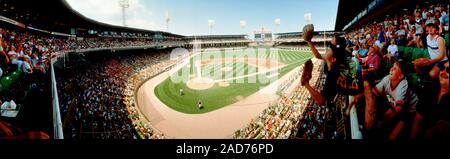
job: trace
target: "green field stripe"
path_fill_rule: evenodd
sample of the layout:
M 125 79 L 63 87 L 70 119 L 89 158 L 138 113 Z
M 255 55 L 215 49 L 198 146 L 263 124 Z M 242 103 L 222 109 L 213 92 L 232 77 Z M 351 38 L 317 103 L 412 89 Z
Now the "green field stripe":
M 236 63 L 233 69 L 233 77 L 242 76 L 240 75 L 245 75 L 246 68 L 244 64 L 242 63 Z
M 282 54 L 281 56 L 283 60 L 283 62 L 287 62 L 288 63 L 292 61 L 292 57 L 287 53 Z
M 229 73 L 229 70 L 228 72 L 224 72 L 223 77 L 223 79 L 231 78 L 235 75 Z M 225 63 L 226 67 L 231 67 L 232 68 L 231 72 L 233 72 L 234 68 L 234 63 Z
M 293 60 L 292 59 L 290 55 L 288 54 L 290 53 L 285 53 L 281 55 L 283 56 L 281 57 L 284 57 L 285 61 L 289 62 Z
M 288 59 L 287 58 L 285 54 L 284 53 L 280 53 L 282 54 L 279 54 L 279 60 L 282 62 L 287 62 Z
M 299 56 L 298 53 L 294 52 L 290 52 L 283 55 L 286 57 L 288 63 L 299 60 L 300 59 L 301 59 L 303 58 Z
M 186 83 L 172 83 L 169 78 L 158 85 L 155 89 L 156 96 L 165 104 L 174 110 L 185 113 L 192 114 L 201 114 L 216 110 L 234 103 L 237 102 L 236 97 L 241 96 L 246 97 L 258 91 L 262 87 L 268 85 L 260 81 L 256 83 L 249 83 L 248 79 L 244 79 L 245 83 L 242 84 L 238 83 L 233 83 L 228 87 L 220 87 L 216 85 L 209 89 L 205 90 L 193 90 L 187 87 Z M 308 52 L 293 51 L 279 50 L 278 54 L 267 49 L 260 51 L 264 55 L 260 58 L 271 59 L 277 59 L 280 61 L 286 60 L 292 62 L 285 67 L 280 69 L 278 78 L 280 78 L 290 71 L 294 68 L 298 67 L 308 59 L 312 57 L 312 54 Z M 224 64 L 213 64 L 203 67 L 202 71 L 210 68 L 211 72 L 216 71 L 221 71 L 220 68 L 229 67 L 233 68 L 233 77 L 237 74 L 248 75 L 249 70 L 257 68 L 255 67 L 241 62 L 233 63 L 228 62 Z M 201 110 L 197 108 L 197 102 L 199 98 L 204 102 L 205 108 Z M 180 88 L 184 89 L 186 96 L 179 96 L 179 90 Z M 219 53 L 224 56 L 224 51 L 220 52 L 211 52 L 205 55 L 211 55 Z M 196 71 L 195 67 L 191 67 L 192 71 Z M 223 76 L 225 76 L 224 72 Z
M 297 56 L 293 53 L 288 53 L 287 56 L 289 57 L 290 61 L 294 61 L 298 60 Z

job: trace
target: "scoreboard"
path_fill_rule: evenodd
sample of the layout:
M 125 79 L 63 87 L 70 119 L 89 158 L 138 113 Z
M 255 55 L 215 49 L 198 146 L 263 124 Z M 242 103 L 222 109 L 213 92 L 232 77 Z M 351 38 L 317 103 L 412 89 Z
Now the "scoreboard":
M 254 38 L 257 43 L 271 42 L 273 40 L 272 36 L 272 32 L 271 31 L 266 29 L 263 26 L 262 28 L 254 31 Z

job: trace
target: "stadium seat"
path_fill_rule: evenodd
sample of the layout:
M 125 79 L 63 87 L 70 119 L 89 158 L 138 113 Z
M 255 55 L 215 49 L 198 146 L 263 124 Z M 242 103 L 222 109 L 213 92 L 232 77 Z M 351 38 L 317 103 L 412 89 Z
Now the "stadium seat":
M 21 74 L 21 71 L 19 70 L 15 70 L 17 71 L 12 72 L 10 76 L 11 76 L 13 82 L 14 81 L 15 81 L 19 79 Z
M 444 36 L 446 46 L 448 47 L 450 44 L 450 34 L 447 32 Z
M 414 48 L 412 47 L 406 47 L 404 50 L 403 54 L 403 58 L 406 62 L 411 63 L 412 61 L 412 56 Z
M 410 73 L 407 77 L 408 84 L 411 89 L 413 90 L 417 90 L 420 84 L 420 77 L 415 73 Z
M 423 50 L 423 54 L 425 58 L 430 58 L 429 53 L 427 48 L 424 48 Z
M 398 46 L 398 52 L 401 53 L 399 52 L 403 53 L 405 48 L 406 47 L 400 46 Z
M 380 72 L 384 75 L 385 75 L 389 74 L 390 70 L 393 66 L 394 65 L 389 62 L 385 60 L 381 60 L 383 61 L 380 63 L 382 67 L 380 67 Z
M 423 49 L 419 48 L 414 48 L 412 56 L 412 61 L 417 60 L 415 59 L 423 58 L 424 57 L 423 53 Z

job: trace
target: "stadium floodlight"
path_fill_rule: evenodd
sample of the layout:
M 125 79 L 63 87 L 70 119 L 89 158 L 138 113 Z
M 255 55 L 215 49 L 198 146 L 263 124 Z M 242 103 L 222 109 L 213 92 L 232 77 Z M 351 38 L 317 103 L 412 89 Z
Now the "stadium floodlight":
M 129 0 L 119 0 L 119 5 L 122 9 L 122 14 L 123 26 L 127 26 L 126 24 L 126 20 L 125 9 L 126 9 L 130 7 Z
M 312 18 L 312 17 L 311 13 L 305 13 L 304 17 L 307 24 L 311 24 Z
M 212 34 L 212 29 L 214 28 L 215 24 L 215 20 L 210 19 L 209 21 L 208 19 L 208 26 L 210 29 L 210 34 Z
M 244 29 L 245 28 L 247 24 L 246 21 L 242 20 L 241 19 L 240 24 L 241 29 Z
M 166 16 L 165 20 L 166 24 L 166 30 L 168 33 L 169 29 L 169 23 L 171 20 L 169 11 L 166 11 Z
M 281 24 L 281 19 L 280 18 L 276 18 L 274 22 L 275 22 L 276 27 L 275 32 L 278 32 L 278 29 Z

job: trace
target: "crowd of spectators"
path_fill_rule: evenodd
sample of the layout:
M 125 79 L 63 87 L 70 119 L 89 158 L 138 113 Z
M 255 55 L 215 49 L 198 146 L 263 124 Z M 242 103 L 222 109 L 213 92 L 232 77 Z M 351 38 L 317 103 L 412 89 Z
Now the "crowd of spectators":
M 42 38 L 26 33 L 17 32 L 0 28 L 0 53 L 1 57 L 0 62 L 0 77 L 9 73 L 19 70 L 28 75 L 32 74 L 35 71 L 41 72 L 45 74 L 48 69 L 50 57 L 50 53 L 54 51 L 55 47 L 54 46 L 49 39 Z
M 288 89 L 301 75 L 304 69 L 300 69 L 297 73 L 294 74 L 281 84 L 277 92 L 281 96 L 280 100 L 272 104 L 262 112 L 246 126 L 235 132 L 232 138 L 239 139 L 288 139 L 295 135 L 298 130 L 306 133 L 304 137 L 310 139 L 323 139 L 327 137 L 324 134 L 325 130 L 317 130 L 318 127 L 326 126 L 325 121 L 329 121 L 329 119 L 332 115 L 331 110 L 324 109 L 322 110 L 317 110 L 318 107 L 313 103 L 310 96 L 305 88 L 299 85 L 293 85 L 294 89 Z M 318 88 L 323 82 L 322 75 L 316 67 L 312 74 L 312 80 L 317 82 Z M 311 122 L 304 122 L 307 121 L 313 121 L 322 123 L 322 125 L 316 125 Z M 312 118 L 311 114 L 320 115 L 318 118 Z M 314 65 L 320 65 L 320 61 L 316 61 Z M 299 125 L 305 125 L 306 127 L 299 128 Z
M 164 138 L 164 136 L 153 132 L 141 118 L 136 107 L 134 96 L 135 89 L 146 79 L 162 71 L 166 67 L 173 63 L 169 61 L 169 55 L 166 50 L 148 53 L 132 54 L 124 54 L 100 60 L 95 60 L 88 63 L 78 64 L 76 68 L 64 71 L 63 75 L 58 75 L 58 94 L 60 97 L 60 104 L 63 120 L 66 136 L 72 138 L 122 139 L 139 138 Z
M 123 98 L 132 96 L 124 93 L 126 91 L 130 92 L 129 87 L 136 86 L 136 81 L 143 81 L 136 76 L 144 69 L 146 76 L 154 74 L 167 64 L 162 60 L 169 61 L 167 52 L 161 53 L 146 55 L 127 56 L 123 59 L 119 58 L 107 60 L 100 63 L 90 63 L 82 68 L 90 67 L 90 69 L 73 69 L 68 72 L 80 75 L 63 81 L 59 78 L 58 88 L 62 87 L 69 92 L 60 92 L 61 98 L 61 111 L 65 117 L 64 126 L 69 138 L 136 138 L 135 127 L 142 132 L 141 137 L 152 133 L 148 129 L 144 130 L 140 128 L 148 124 L 143 124 L 135 113 L 134 107 L 129 99 L 125 102 Z M 26 99 L 27 92 L 31 89 L 39 89 L 39 82 L 49 83 L 50 81 L 39 77 L 47 74 L 51 58 L 68 52 L 77 52 L 89 50 L 129 47 L 141 47 L 162 46 L 169 47 L 186 45 L 184 40 L 164 41 L 150 41 L 142 39 L 107 38 L 75 38 L 61 37 L 40 33 L 24 31 L 20 29 L 10 29 L 0 28 L 0 78 L 6 78 L 12 80 L 7 89 L 4 83 L 0 83 L 0 89 L 1 95 L 0 104 L 10 101 L 21 105 L 20 101 Z M 149 135 L 153 138 L 162 138 L 158 135 L 154 136 Z M 135 80 L 128 81 L 128 77 Z M 133 119 L 131 124 L 129 119 Z
M 7 130 L 7 126 L 12 129 L 31 130 L 31 129 L 42 134 L 46 134 L 44 138 L 48 138 L 48 128 L 41 120 L 35 120 L 29 121 L 29 119 L 36 117 L 43 117 L 38 114 L 28 114 L 32 109 L 36 113 L 41 113 L 50 108 L 50 100 L 46 100 L 49 98 L 41 98 L 38 102 L 45 106 L 40 109 L 32 108 L 33 104 L 28 100 L 36 100 L 40 94 L 49 90 L 50 84 L 48 73 L 50 54 L 53 50 L 52 44 L 45 39 L 26 33 L 0 28 L 0 105 L 2 105 L 1 117 L 10 122 L 7 123 L 0 118 L 0 122 L 4 122 L 5 126 L 3 130 Z M 14 105 L 15 109 L 4 110 L 3 104 L 10 105 Z M 5 111 L 11 112 L 15 112 L 15 114 L 6 115 Z M 14 136 L 8 136 L 6 137 L 14 138 Z M 33 136 L 24 136 L 28 138 Z M 42 119 L 46 119 L 44 116 Z
M 367 139 L 427 139 L 448 138 L 450 134 L 449 127 L 448 90 L 448 21 L 449 5 L 448 1 L 437 1 L 433 3 L 421 2 L 413 9 L 391 16 L 380 22 L 375 22 L 347 32 L 344 36 L 334 38 L 324 55 L 319 54 L 310 39 L 305 39 L 316 57 L 325 61 L 328 66 L 326 84 L 323 90 L 313 88 L 309 86 L 309 80 L 305 78 L 305 84 L 315 103 L 321 106 L 313 112 L 321 111 L 325 108 L 331 109 L 338 104 L 332 99 L 338 94 L 352 96 L 347 112 L 355 105 L 357 109 L 357 114 L 360 125 L 356 126 L 363 133 L 363 137 Z M 342 91 L 346 85 L 342 85 L 340 78 L 344 76 L 342 71 L 350 70 L 353 65 L 357 70 L 355 76 L 345 78 L 355 81 L 364 81 L 356 86 L 362 93 L 355 94 Z M 407 57 L 407 49 L 423 51 L 423 56 L 410 58 Z M 307 121 L 315 131 L 320 122 Z M 311 118 L 319 118 L 323 116 L 312 113 Z M 311 134 L 311 130 L 307 130 L 306 135 Z M 344 52 L 341 46 L 346 46 Z M 306 125 L 300 127 L 309 127 Z
M 319 105 L 310 98 L 309 97 L 308 105 L 303 112 L 303 115 L 298 125 L 298 131 L 295 138 L 308 139 L 338 139 L 338 134 L 336 130 L 336 119 L 335 121 L 336 112 L 335 108 L 328 107 Z M 317 72 L 320 72 L 315 87 L 316 89 L 321 90 L 323 89 L 326 81 L 326 76 L 323 72 L 325 66 L 323 63 Z M 303 94 L 307 94 L 307 90 L 305 89 Z

